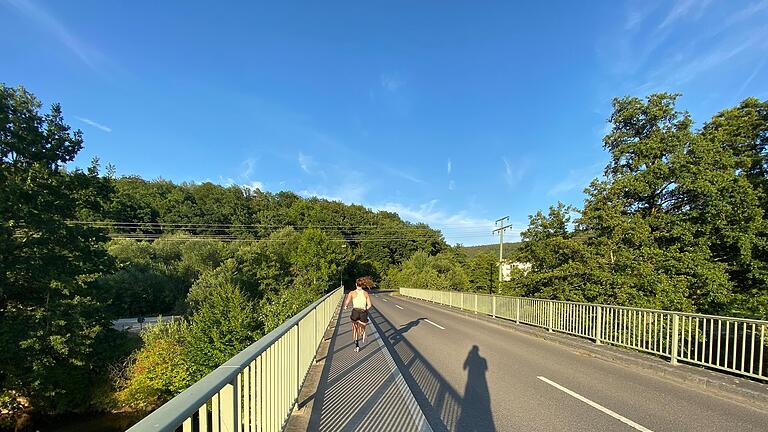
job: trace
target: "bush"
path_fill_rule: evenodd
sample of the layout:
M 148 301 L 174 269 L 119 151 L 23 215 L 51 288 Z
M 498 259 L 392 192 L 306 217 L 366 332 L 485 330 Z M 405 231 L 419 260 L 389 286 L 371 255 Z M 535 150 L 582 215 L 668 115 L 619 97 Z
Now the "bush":
M 117 384 L 120 390 L 116 395 L 117 402 L 121 405 L 142 410 L 151 410 L 161 405 L 185 389 L 194 382 L 190 372 L 190 366 L 184 354 L 189 325 L 181 319 L 161 322 L 142 331 L 143 347 L 130 358 L 125 369 L 118 371 L 116 376 Z
M 302 279 L 298 279 L 291 288 L 285 289 L 275 294 L 271 294 L 264 298 L 260 303 L 259 314 L 264 326 L 264 332 L 267 333 L 280 325 L 289 318 L 297 314 L 313 302 L 318 299 L 317 290 L 309 286 L 305 286 Z
M 215 271 L 205 274 L 193 285 L 188 297 L 191 312 L 190 323 L 185 352 L 195 380 L 201 378 L 258 339 L 262 333 L 254 301 L 241 291 L 235 282 L 235 274 L 233 262 L 228 262 Z

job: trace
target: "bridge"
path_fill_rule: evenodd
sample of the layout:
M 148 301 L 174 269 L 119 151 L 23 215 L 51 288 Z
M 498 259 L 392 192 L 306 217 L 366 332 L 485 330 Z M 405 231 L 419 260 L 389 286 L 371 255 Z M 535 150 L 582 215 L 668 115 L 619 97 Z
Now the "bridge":
M 348 313 L 339 307 L 343 294 L 341 287 L 308 307 L 135 425 L 130 431 L 372 431 L 494 431 L 515 430 L 706 431 L 711 430 L 768 431 L 768 363 L 766 343 L 768 321 L 754 320 L 612 306 L 454 292 L 402 289 L 397 293 L 374 293 L 367 342 L 359 352 L 354 352 Z

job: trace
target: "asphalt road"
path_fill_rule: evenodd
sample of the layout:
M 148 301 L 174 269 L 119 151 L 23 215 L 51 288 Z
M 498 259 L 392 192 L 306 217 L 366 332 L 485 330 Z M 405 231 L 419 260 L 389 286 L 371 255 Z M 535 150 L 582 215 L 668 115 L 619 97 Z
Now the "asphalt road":
M 768 431 L 768 412 L 751 407 L 599 359 L 586 356 L 561 345 L 521 333 L 504 329 L 482 321 L 469 319 L 441 308 L 387 294 L 373 295 L 374 310 L 371 315 L 405 380 L 434 431 L 683 431 Z

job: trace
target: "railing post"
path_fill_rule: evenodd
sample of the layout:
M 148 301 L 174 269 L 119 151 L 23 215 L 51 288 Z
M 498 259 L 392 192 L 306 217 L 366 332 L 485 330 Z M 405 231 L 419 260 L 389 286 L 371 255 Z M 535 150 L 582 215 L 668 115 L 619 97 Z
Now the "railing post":
M 296 325 L 296 334 L 295 339 L 296 349 L 295 353 L 296 359 L 296 396 L 294 402 L 294 406 L 297 407 L 298 406 L 299 394 L 301 390 L 302 385 L 301 368 L 301 363 L 300 359 L 301 355 L 300 325 L 301 319 Z
M 221 429 L 224 431 L 236 431 L 235 427 L 239 422 L 238 416 L 239 406 L 239 396 L 237 390 L 237 380 L 239 380 L 239 375 L 237 375 L 234 380 L 234 381 L 225 385 L 220 392 L 220 403 Z
M 313 318 L 313 330 L 312 332 L 313 346 L 316 347 L 318 346 L 317 329 L 317 315 L 316 310 L 315 308 L 312 312 Z M 316 357 L 316 353 L 315 356 L 313 357 Z
M 515 319 L 517 324 L 521 323 L 520 322 L 520 304 L 521 300 L 518 296 L 518 298 L 516 298 L 516 312 Z
M 595 325 L 595 342 L 597 345 L 601 345 L 602 333 L 602 306 L 598 305 L 597 307 L 597 311 Z
M 553 332 L 553 322 L 554 306 L 554 302 L 552 301 L 548 301 L 548 332 Z
M 673 314 L 672 329 L 672 333 L 671 359 L 670 361 L 673 366 L 677 364 L 678 351 L 679 337 L 679 314 Z
M 460 308 L 462 311 L 464 308 L 464 293 L 461 293 L 460 296 L 461 299 Z
M 496 315 L 496 296 L 494 295 L 492 295 L 492 315 L 495 319 Z
M 477 314 L 478 312 L 478 302 L 479 296 L 478 294 L 474 294 L 475 302 L 474 309 L 474 313 Z

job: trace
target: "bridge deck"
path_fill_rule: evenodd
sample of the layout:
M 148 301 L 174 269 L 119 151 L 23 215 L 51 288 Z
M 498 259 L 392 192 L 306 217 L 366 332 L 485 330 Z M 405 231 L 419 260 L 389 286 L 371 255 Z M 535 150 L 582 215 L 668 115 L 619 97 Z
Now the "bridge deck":
M 385 345 L 375 324 L 369 322 L 366 342 L 359 352 L 355 352 L 349 321 L 349 311 L 343 311 L 337 318 L 314 399 L 308 430 L 331 431 L 432 431 Z M 371 321 L 381 317 L 374 309 L 371 314 Z

